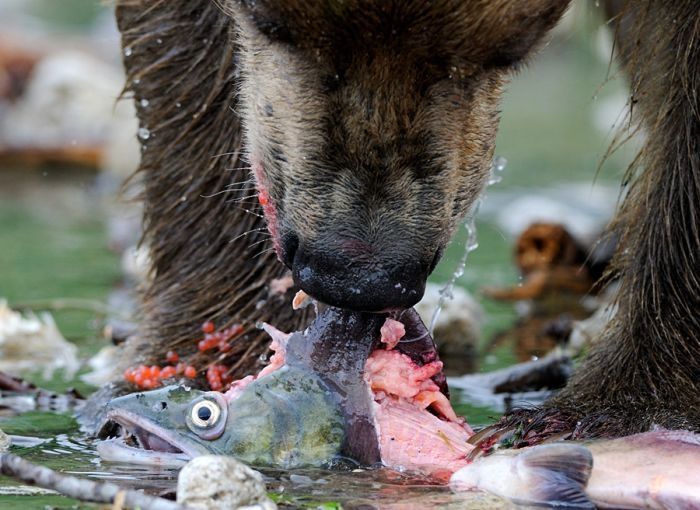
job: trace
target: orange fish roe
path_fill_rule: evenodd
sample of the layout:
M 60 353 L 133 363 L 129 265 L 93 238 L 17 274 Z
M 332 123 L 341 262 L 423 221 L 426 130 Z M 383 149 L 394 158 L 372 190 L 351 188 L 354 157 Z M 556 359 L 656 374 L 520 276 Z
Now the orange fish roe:
M 180 375 L 193 380 L 197 375 L 197 369 L 193 366 L 180 362 L 180 357 L 178 353 L 171 350 L 166 353 L 166 361 L 171 364 L 160 367 L 155 365 L 151 366 L 144 365 L 128 369 L 124 373 L 124 379 L 142 389 L 152 389 L 162 386 L 164 380 Z M 216 349 L 221 353 L 228 352 L 231 348 L 230 340 L 243 332 L 245 328 L 239 324 L 235 324 L 218 332 L 213 321 L 207 321 L 200 327 L 205 336 L 197 343 L 198 351 L 203 352 Z M 228 368 L 223 365 L 214 365 L 207 369 L 206 376 L 212 390 L 220 390 L 231 383 L 233 379 L 225 373 Z
M 235 324 L 230 327 L 217 332 L 210 332 L 206 333 L 203 339 L 198 342 L 198 349 L 202 352 L 216 348 L 218 348 L 220 352 L 227 352 L 230 348 L 229 340 L 244 331 L 243 325 Z
M 223 390 L 225 385 L 229 385 L 233 380 L 231 376 L 225 373 L 228 369 L 225 365 L 212 365 L 207 369 L 206 378 L 212 391 L 219 391 Z
M 195 368 L 179 362 L 176 366 L 168 365 L 162 367 L 142 365 L 134 368 L 127 369 L 124 373 L 124 379 L 142 389 L 153 389 L 162 386 L 162 381 L 184 373 L 185 377 L 192 378 L 196 377 L 196 372 Z

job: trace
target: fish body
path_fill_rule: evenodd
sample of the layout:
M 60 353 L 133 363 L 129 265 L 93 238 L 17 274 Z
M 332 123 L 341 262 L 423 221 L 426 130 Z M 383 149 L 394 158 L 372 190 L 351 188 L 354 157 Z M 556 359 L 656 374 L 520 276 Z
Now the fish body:
M 456 416 L 447 398 L 445 379 L 434 343 L 414 310 L 399 315 L 406 330 L 397 332 L 396 320 L 377 315 L 328 308 L 306 330 L 289 335 L 266 325 L 275 352 L 269 365 L 258 374 L 234 382 L 227 392 L 203 392 L 180 385 L 123 396 L 110 402 L 99 436 L 108 440 L 98 444 L 98 451 L 104 460 L 179 466 L 194 456 L 213 453 L 233 456 L 249 464 L 287 468 L 332 465 L 338 458 L 349 459 L 363 466 L 383 465 L 402 470 L 424 473 L 437 473 L 446 481 L 450 473 L 462 465 L 473 447 L 466 442 L 472 433 L 464 419 Z M 400 345 L 403 334 L 411 341 Z
M 569 508 L 596 508 L 672 510 L 700 510 L 700 435 L 685 431 L 660 430 L 609 440 L 599 440 L 582 443 L 566 442 L 541 445 L 519 450 L 507 450 L 480 458 L 452 474 L 450 484 L 456 490 L 483 490 L 524 504 Z
M 596 463 L 585 491 L 600 508 L 620 508 L 666 510 L 700 510 L 700 435 L 685 431 L 659 430 L 612 440 L 591 442 L 586 446 L 592 453 Z
M 251 383 L 233 399 L 228 400 L 224 394 L 217 392 L 203 392 L 183 386 L 171 386 L 157 390 L 129 395 L 116 399 L 109 404 L 107 418 L 130 429 L 131 443 L 137 450 L 130 450 L 112 441 L 98 444 L 98 451 L 106 460 L 180 465 L 195 456 L 209 454 L 231 455 L 247 463 L 257 465 L 272 465 L 288 468 L 304 465 L 321 465 L 339 455 L 345 434 L 345 422 L 337 402 L 323 381 L 294 367 L 284 367 Z

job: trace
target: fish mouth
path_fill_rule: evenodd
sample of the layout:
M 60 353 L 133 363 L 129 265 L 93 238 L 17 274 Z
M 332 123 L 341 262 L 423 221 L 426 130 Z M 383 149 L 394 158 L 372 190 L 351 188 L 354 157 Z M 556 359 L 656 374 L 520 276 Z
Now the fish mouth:
M 179 467 L 201 453 L 193 444 L 178 434 L 173 433 L 149 420 L 128 411 L 117 409 L 108 412 L 97 436 L 101 441 L 97 446 L 98 453 L 103 460 L 117 462 L 123 462 L 171 467 Z

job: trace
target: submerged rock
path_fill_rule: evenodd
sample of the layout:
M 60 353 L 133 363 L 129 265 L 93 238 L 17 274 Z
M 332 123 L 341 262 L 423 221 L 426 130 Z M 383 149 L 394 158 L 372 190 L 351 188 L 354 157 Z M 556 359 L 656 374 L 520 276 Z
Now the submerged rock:
M 245 509 L 275 510 L 278 506 L 267 497 L 266 488 L 261 474 L 231 457 L 209 455 L 195 458 L 185 465 L 178 476 L 177 493 L 177 502 L 193 509 L 210 510 L 226 510 Z

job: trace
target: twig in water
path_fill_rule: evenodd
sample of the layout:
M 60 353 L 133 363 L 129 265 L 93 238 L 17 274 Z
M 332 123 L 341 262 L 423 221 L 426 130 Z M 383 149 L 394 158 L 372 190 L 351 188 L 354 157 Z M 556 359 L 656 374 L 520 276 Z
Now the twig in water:
M 77 500 L 104 503 L 122 502 L 125 508 L 138 508 L 142 510 L 183 510 L 187 508 L 175 502 L 154 496 L 150 496 L 135 490 L 123 489 L 113 483 L 97 482 L 59 473 L 48 468 L 34 464 L 14 454 L 0 454 L 0 474 L 9 476 L 28 484 L 50 489 Z

